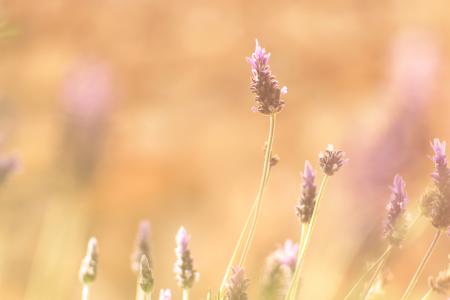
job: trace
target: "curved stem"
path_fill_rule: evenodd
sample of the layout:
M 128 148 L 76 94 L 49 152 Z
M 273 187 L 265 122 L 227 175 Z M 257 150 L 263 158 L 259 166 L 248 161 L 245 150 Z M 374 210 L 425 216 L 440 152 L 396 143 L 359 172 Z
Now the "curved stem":
M 406 290 L 401 299 L 402 300 L 406 300 L 409 296 L 414 288 L 422 272 L 434 249 L 441 234 L 441 230 L 437 230 L 437 231 L 429 247 L 417 269 Z
M 425 295 L 421 298 L 421 300 L 425 300 L 428 299 L 431 294 L 432 294 L 433 290 L 431 289 L 429 289 Z
M 378 275 L 381 271 L 386 263 L 388 256 L 389 255 L 386 255 L 383 260 L 379 263 L 369 282 L 363 294 L 363 299 L 365 300 L 368 298 L 370 291 L 370 290 L 378 276 Z M 390 245 L 389 247 L 391 247 Z
M 350 299 L 350 296 L 354 293 L 357 288 L 363 281 L 379 264 L 384 261 L 384 259 L 388 256 L 392 249 L 392 246 L 389 245 L 385 251 L 382 254 L 364 273 L 355 284 L 347 294 L 344 298 L 344 300 L 346 300 Z
M 227 279 L 231 272 L 232 267 L 236 259 L 240 249 L 244 240 L 245 235 L 247 232 L 251 221 L 252 223 L 252 227 L 254 227 L 256 223 L 257 213 L 259 212 L 259 208 L 262 196 L 262 192 L 268 180 L 270 172 L 270 168 L 271 150 L 272 147 L 275 128 L 275 114 L 271 114 L 269 120 L 269 132 L 266 146 L 265 150 L 263 170 L 260 186 L 257 195 L 256 199 L 253 204 L 250 212 L 247 218 L 243 228 L 241 232 L 229 262 L 225 273 L 220 286 L 219 293 L 220 298 L 221 298 Z M 249 243 L 250 233 L 247 239 L 246 245 Z
M 308 226 L 304 240 L 298 255 L 296 271 L 296 277 L 291 281 L 291 285 L 296 283 L 298 285 L 300 278 L 301 269 L 305 256 L 311 237 L 312 232 L 317 219 L 319 208 L 320 203 L 328 180 L 328 175 L 324 175 L 317 197 L 317 200 L 312 214 L 310 223 Z M 285 299 L 291 300 L 295 300 L 296 295 L 293 295 L 292 290 L 289 296 L 288 294 Z

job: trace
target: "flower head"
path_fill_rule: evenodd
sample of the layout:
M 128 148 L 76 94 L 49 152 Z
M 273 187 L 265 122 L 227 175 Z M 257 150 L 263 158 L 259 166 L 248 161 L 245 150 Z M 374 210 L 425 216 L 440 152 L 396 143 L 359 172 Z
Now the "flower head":
M 176 236 L 176 247 L 175 251 L 177 259 L 175 264 L 174 271 L 176 275 L 177 282 L 180 287 L 184 289 L 191 288 L 194 282 L 198 279 L 198 275 L 197 271 L 193 268 L 193 260 L 191 256 L 190 250 L 188 248 L 188 244 L 190 240 L 190 237 L 184 227 L 180 227 L 180 228 Z
M 172 294 L 170 290 L 171 289 L 162 289 L 160 292 L 159 300 L 172 300 Z
M 432 178 L 441 192 L 441 193 L 446 194 L 448 193 L 450 177 L 450 171 L 447 165 L 448 163 L 445 152 L 446 148 L 446 142 L 444 141 L 441 142 L 439 139 L 435 138 L 431 144 L 432 148 L 434 152 L 433 160 L 435 164 L 435 170 L 432 174 Z
M 135 242 L 135 247 L 131 259 L 131 267 L 133 271 L 138 272 L 140 267 L 141 261 L 141 256 L 146 256 L 149 265 L 151 268 L 152 264 L 150 253 L 150 242 L 149 240 L 150 224 L 146 219 L 140 222 L 137 235 Z
M 154 285 L 154 281 L 153 274 L 148 260 L 146 256 L 147 255 L 142 255 L 141 258 L 140 262 L 139 277 L 138 282 L 139 286 L 144 293 L 151 293 L 153 289 Z
M 384 223 L 384 235 L 387 240 L 393 245 L 398 246 L 403 239 L 406 233 L 409 222 L 409 217 L 406 211 L 407 204 L 408 202 L 408 198 L 405 187 L 406 185 L 402 177 L 398 175 L 395 175 L 391 189 L 391 196 L 386 208 L 387 210 L 387 217 Z
M 331 145 L 328 145 L 325 151 L 319 153 L 319 159 L 320 165 L 323 171 L 326 175 L 331 176 L 336 172 L 346 163 L 348 159 L 345 158 L 345 154 L 343 151 L 339 150 L 335 150 L 334 146 L 330 144 Z
M 248 286 L 248 281 L 245 276 L 244 270 L 242 268 L 236 267 L 237 268 L 233 268 L 231 277 L 230 278 L 226 287 L 225 298 L 227 300 L 247 300 L 248 298 L 246 291 Z
M 447 269 L 447 270 L 439 272 L 438 276 L 435 278 L 430 277 L 429 280 L 429 285 L 432 290 L 438 293 L 443 295 L 448 296 L 450 295 L 450 263 Z
M 311 219 L 314 210 L 315 204 L 316 190 L 316 186 L 314 182 L 315 178 L 315 174 L 309 161 L 305 161 L 304 171 L 302 175 L 303 179 L 302 189 L 300 198 L 298 206 L 296 208 L 296 214 L 300 219 L 302 223 L 309 223 Z
M 287 87 L 280 88 L 278 82 L 272 73 L 269 64 L 270 53 L 266 52 L 266 50 L 260 46 L 257 40 L 255 50 L 250 57 L 246 58 L 251 66 L 252 72 L 251 90 L 256 96 L 255 100 L 256 102 L 253 108 L 253 110 L 267 115 L 279 112 L 284 106 L 284 101 L 280 98 L 287 93 Z
M 89 240 L 86 255 L 83 259 L 81 265 L 79 273 L 79 277 L 82 284 L 88 284 L 94 281 L 97 275 L 98 255 L 98 251 L 97 242 L 96 238 L 93 237 Z

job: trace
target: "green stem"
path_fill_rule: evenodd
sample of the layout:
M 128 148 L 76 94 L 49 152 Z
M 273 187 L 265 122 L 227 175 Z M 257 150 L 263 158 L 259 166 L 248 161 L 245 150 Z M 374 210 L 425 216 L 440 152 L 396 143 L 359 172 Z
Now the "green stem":
M 305 256 L 311 237 L 313 229 L 317 219 L 319 208 L 320 203 L 328 180 L 328 175 L 325 174 L 322 181 L 317 197 L 310 223 L 307 229 L 305 237 L 302 245 L 298 255 L 296 270 L 296 276 L 291 280 L 291 285 L 295 284 L 299 284 L 301 270 L 302 266 Z M 295 300 L 297 296 L 292 294 L 293 288 L 290 288 L 291 290 L 290 294 L 287 295 L 285 299 L 290 300 Z
M 291 284 L 290 283 L 286 296 L 290 298 L 292 294 L 296 295 L 298 290 L 298 286 L 299 276 L 298 277 L 299 269 L 299 264 L 300 260 L 299 258 L 300 254 L 300 250 L 304 242 L 305 236 L 306 231 L 308 227 L 308 223 L 302 223 L 301 230 L 301 235 L 299 241 L 297 255 L 297 260 L 295 269 L 294 273 L 292 277 Z
M 344 300 L 346 300 L 350 299 L 350 296 L 354 293 L 357 288 L 363 281 L 380 263 L 384 261 L 384 260 L 389 254 L 392 250 L 392 246 L 390 244 L 387 248 L 379 258 L 368 268 L 351 289 L 344 298 Z
M 382 261 L 380 262 L 372 275 L 371 279 L 370 279 L 368 284 L 363 294 L 363 299 L 365 300 L 368 298 L 370 291 L 370 290 L 378 276 L 378 275 L 381 271 L 386 263 L 387 259 L 389 255 L 386 255 Z M 389 247 L 391 247 L 390 245 Z
M 237 257 L 251 222 L 252 222 L 252 228 L 248 236 L 246 243 L 246 249 L 243 253 L 248 250 L 249 245 L 256 222 L 257 216 L 259 212 L 259 208 L 263 194 L 263 191 L 269 177 L 271 153 L 275 128 L 275 114 L 271 114 L 269 118 L 269 132 L 265 150 L 264 160 L 263 171 L 259 188 L 256 199 L 253 204 L 250 212 L 247 218 L 243 228 L 238 239 L 238 241 L 235 247 L 220 286 L 219 293 L 220 298 L 222 298 L 225 285 L 229 275 L 230 275 L 232 267 Z M 240 261 L 245 260 L 244 253 Z
M 429 289 L 425 295 L 421 298 L 421 300 L 425 300 L 428 299 L 431 294 L 432 294 L 433 290 L 431 289 Z
M 183 290 L 182 296 L 182 300 L 189 300 L 189 289 L 185 288 Z
M 437 230 L 437 231 L 427 251 L 424 256 L 408 286 L 406 290 L 401 299 L 402 300 L 406 300 L 410 295 L 412 291 L 416 285 L 419 278 L 426 264 L 431 256 L 432 253 L 438 241 L 441 234 L 441 230 Z

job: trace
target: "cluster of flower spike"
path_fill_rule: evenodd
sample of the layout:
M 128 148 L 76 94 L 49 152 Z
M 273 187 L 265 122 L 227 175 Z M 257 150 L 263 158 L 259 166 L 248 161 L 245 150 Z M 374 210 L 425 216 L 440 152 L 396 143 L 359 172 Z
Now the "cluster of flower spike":
M 248 281 L 245 276 L 244 269 L 237 267 L 232 270 L 232 274 L 230 278 L 226 287 L 225 298 L 227 300 L 247 300 L 248 298 L 246 290 L 248 286 Z
M 316 190 L 316 186 L 314 182 L 315 178 L 315 174 L 309 161 L 305 161 L 304 171 L 302 175 L 303 179 L 302 189 L 300 198 L 298 206 L 296 208 L 296 214 L 300 219 L 302 223 L 309 223 L 311 219 L 314 210 L 315 204 Z
M 188 246 L 189 240 L 190 242 L 190 237 L 184 227 L 181 227 L 178 232 L 176 236 L 176 247 L 175 251 L 177 259 L 175 264 L 174 271 L 176 275 L 177 282 L 180 287 L 184 289 L 188 289 L 192 287 L 193 283 L 198 279 L 198 274 L 193 267 L 193 260 L 190 253 Z
M 246 59 L 251 64 L 252 72 L 251 90 L 256 95 L 255 100 L 256 102 L 252 110 L 267 115 L 279 112 L 284 106 L 284 101 L 280 98 L 287 93 L 287 87 L 280 88 L 278 82 L 272 73 L 269 63 L 270 53 L 267 53 L 266 50 L 259 45 L 258 41 L 256 41 L 256 45 L 254 53 Z
M 437 139 L 434 139 L 431 145 L 434 152 L 433 160 L 435 164 L 435 170 L 432 174 L 432 177 L 434 184 L 423 196 L 421 202 L 421 208 L 423 215 L 431 219 L 432 224 L 437 228 L 445 230 L 446 228 L 450 226 L 450 170 L 448 166 L 445 150 L 446 150 L 446 143 L 442 142 Z
M 445 296 L 449 296 L 450 294 L 450 263 L 447 269 L 448 270 L 446 270 L 439 272 L 438 276 L 434 278 L 430 277 L 429 280 L 429 285 L 432 290 L 436 292 Z
M 384 235 L 391 245 L 399 246 L 401 242 L 404 238 L 406 234 L 409 224 L 409 217 L 406 211 L 408 199 L 405 187 L 405 183 L 402 177 L 398 175 L 394 176 L 393 184 L 391 187 L 391 197 L 386 208 L 387 210 L 387 215 L 386 219 L 384 223 Z

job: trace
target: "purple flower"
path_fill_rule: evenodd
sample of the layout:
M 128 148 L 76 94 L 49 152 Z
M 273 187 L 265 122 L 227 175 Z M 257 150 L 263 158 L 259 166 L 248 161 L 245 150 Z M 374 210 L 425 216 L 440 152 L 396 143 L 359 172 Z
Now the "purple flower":
M 431 144 L 432 148 L 434 152 L 433 160 L 435 164 L 435 171 L 432 173 L 432 177 L 437 186 L 442 194 L 446 195 L 448 191 L 449 182 L 450 176 L 450 171 L 447 165 L 448 163 L 445 152 L 446 148 L 446 142 L 444 141 L 441 142 L 439 139 L 435 138 Z
M 162 289 L 160 292 L 159 300 L 172 300 L 172 294 L 170 290 L 171 289 Z
M 188 248 L 188 244 L 190 240 L 190 237 L 184 227 L 180 227 L 180 228 L 176 236 L 176 247 L 175 251 L 177 259 L 174 267 L 174 271 L 176 275 L 177 282 L 180 287 L 184 289 L 191 288 L 193 284 L 198 278 L 198 274 L 193 267 L 193 260 L 191 256 L 190 251 Z
M 316 186 L 314 182 L 315 178 L 315 174 L 309 161 L 305 161 L 304 171 L 302 175 L 303 179 L 302 189 L 300 198 L 298 206 L 296 208 L 296 214 L 300 219 L 302 223 L 309 223 L 311 219 L 314 210 L 315 204 L 316 190 Z
M 292 272 L 295 271 L 295 268 L 297 261 L 298 244 L 292 242 L 292 240 L 286 240 L 283 246 L 278 248 L 274 253 L 274 257 L 277 262 L 281 265 L 287 266 Z
M 340 150 L 335 150 L 334 146 L 330 144 L 331 145 L 328 145 L 325 151 L 319 153 L 319 159 L 320 165 L 323 171 L 326 175 L 331 176 L 341 168 L 348 160 L 345 156 L 344 152 Z
M 150 254 L 150 242 L 149 240 L 150 224 L 147 220 L 143 220 L 139 225 L 138 232 L 135 243 L 135 247 L 131 259 L 131 267 L 133 271 L 138 272 L 140 265 L 142 256 L 145 255 L 148 260 L 149 266 L 152 267 L 152 262 Z
M 233 268 L 231 277 L 230 278 L 226 288 L 225 299 L 228 300 L 247 300 L 248 298 L 246 290 L 247 290 L 248 285 L 248 281 L 245 276 L 244 270 L 242 268 L 236 267 L 237 268 Z
M 256 46 L 254 51 L 251 56 L 246 58 L 251 66 L 252 71 L 251 90 L 256 96 L 255 100 L 256 102 L 252 109 L 253 110 L 267 115 L 279 112 L 284 106 L 284 101 L 280 98 L 287 93 L 287 87 L 280 88 L 278 82 L 272 73 L 269 64 L 270 53 L 267 53 L 266 50 L 259 45 L 258 40 L 256 40 Z
M 141 257 L 140 264 L 138 282 L 139 286 L 143 292 L 147 294 L 152 292 L 154 285 L 154 280 L 152 271 L 149 262 L 146 255 L 142 255 Z
M 391 189 L 391 195 L 390 200 L 386 207 L 387 211 L 387 217 L 384 224 L 384 235 L 387 240 L 392 244 L 398 246 L 403 239 L 407 229 L 408 221 L 408 217 L 406 213 L 406 209 L 408 201 L 408 197 L 405 188 L 405 183 L 402 177 L 398 175 L 395 175 Z

